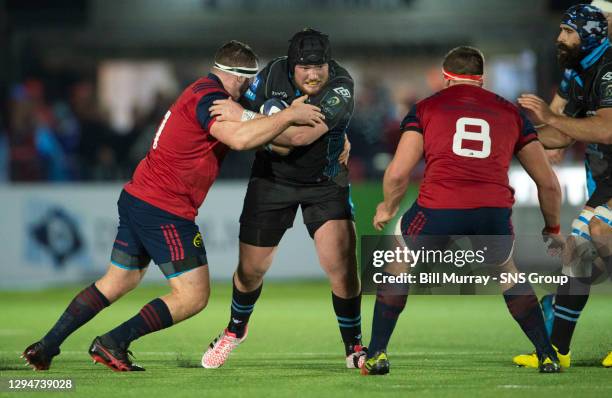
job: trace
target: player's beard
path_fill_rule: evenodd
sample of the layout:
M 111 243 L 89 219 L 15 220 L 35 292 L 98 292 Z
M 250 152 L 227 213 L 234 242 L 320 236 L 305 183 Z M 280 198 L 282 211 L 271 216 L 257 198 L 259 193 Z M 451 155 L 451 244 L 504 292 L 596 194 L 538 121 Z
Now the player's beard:
M 298 87 L 302 93 L 309 95 L 307 96 L 312 96 L 316 95 L 320 92 L 327 82 L 328 78 L 324 78 L 326 79 L 307 80 L 299 84 L 298 83 Z M 311 81 L 317 84 L 314 86 L 310 86 Z
M 557 43 L 557 58 L 559 66 L 565 69 L 575 69 L 579 66 L 583 56 L 582 52 L 579 45 L 573 46 L 575 47 L 570 47 L 562 43 Z

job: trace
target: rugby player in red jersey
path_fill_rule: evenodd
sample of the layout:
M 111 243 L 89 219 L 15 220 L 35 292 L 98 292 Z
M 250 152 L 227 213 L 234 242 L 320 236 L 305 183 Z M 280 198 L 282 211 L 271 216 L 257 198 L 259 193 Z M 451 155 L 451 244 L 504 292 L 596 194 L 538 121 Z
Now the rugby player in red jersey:
M 485 235 L 498 235 L 502 238 L 490 252 L 488 262 L 499 265 L 506 272 L 517 272 L 512 260 L 513 238 L 511 211 L 514 200 L 507 176 L 512 157 L 516 156 L 536 184 L 545 226 L 542 234 L 553 237 L 558 246 L 562 241 L 559 235 L 560 189 L 558 181 L 548 162 L 542 146 L 537 139 L 536 130 L 526 118 L 520 114 L 518 108 L 501 97 L 482 88 L 483 80 L 484 58 L 480 51 L 471 47 L 458 47 L 448 53 L 442 65 L 446 88 L 415 105 L 400 125 L 403 133 L 394 157 L 385 173 L 383 184 L 384 201 L 378 205 L 373 224 L 379 231 L 396 215 L 402 198 L 407 190 L 410 173 L 423 156 L 427 167 L 417 200 L 401 219 L 397 233 L 403 235 L 407 245 L 427 237 L 447 237 L 453 235 L 474 235 L 472 242 Z M 502 288 L 508 309 L 535 347 L 540 361 L 540 372 L 558 372 L 560 368 L 557 356 L 548 338 L 538 301 L 529 283 L 503 283 Z M 362 374 L 385 374 L 390 372 L 386 349 L 397 320 L 406 303 L 409 285 L 402 285 L 402 290 L 387 294 L 382 290 L 387 286 L 379 286 L 374 312 L 371 340 L 367 359 L 362 367 Z
M 107 273 L 76 296 L 51 330 L 39 341 L 27 347 L 22 356 L 36 370 L 47 370 L 54 356 L 60 354 L 60 345 L 70 334 L 93 318 L 96 314 L 136 287 L 141 280 L 151 259 L 158 265 L 168 280 L 172 292 L 147 304 L 135 316 L 107 333 L 95 338 L 88 350 L 95 362 L 101 363 L 116 371 L 140 371 L 145 369 L 134 364 L 128 356 L 130 343 L 141 336 L 169 327 L 198 313 L 206 306 L 209 296 L 209 275 L 207 259 L 202 237 L 194 221 L 198 211 L 217 175 L 222 161 L 228 149 L 246 150 L 258 147 L 270 141 L 294 124 L 314 126 L 322 122 L 323 116 L 317 107 L 303 103 L 306 97 L 297 100 L 289 107 L 273 116 L 237 122 L 219 121 L 208 111 L 214 100 L 231 98 L 238 99 L 250 85 L 258 70 L 256 54 L 245 44 L 232 40 L 222 46 L 215 55 L 215 64 L 207 76 L 199 79 L 184 90 L 161 121 L 148 153 L 138 166 L 130 182 L 125 185 L 118 202 L 119 225 Z

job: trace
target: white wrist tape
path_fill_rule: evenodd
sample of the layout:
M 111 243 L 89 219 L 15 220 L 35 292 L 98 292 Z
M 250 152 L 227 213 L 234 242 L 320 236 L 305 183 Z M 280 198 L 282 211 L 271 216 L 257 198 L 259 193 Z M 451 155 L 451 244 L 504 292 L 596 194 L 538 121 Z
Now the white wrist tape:
M 244 110 L 241 117 L 241 121 L 246 121 L 254 119 L 256 114 L 255 112 L 248 110 Z

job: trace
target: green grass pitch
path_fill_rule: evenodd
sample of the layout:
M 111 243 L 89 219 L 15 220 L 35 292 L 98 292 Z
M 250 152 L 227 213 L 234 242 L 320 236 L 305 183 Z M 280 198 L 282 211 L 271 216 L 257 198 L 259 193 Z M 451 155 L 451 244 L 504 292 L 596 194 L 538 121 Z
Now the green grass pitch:
M 330 292 L 326 282 L 270 282 L 266 283 L 252 319 L 249 338 L 232 356 L 226 366 L 216 370 L 206 370 L 200 367 L 201 352 L 227 322 L 231 290 L 228 283 L 213 283 L 213 292 L 208 308 L 190 320 L 134 342 L 131 348 L 146 372 L 115 373 L 101 365 L 93 365 L 86 351 L 93 337 L 103 333 L 134 314 L 149 300 L 165 292 L 165 286 L 142 286 L 103 312 L 67 340 L 49 372 L 34 373 L 18 357 L 22 349 L 45 333 L 80 287 L 61 288 L 36 292 L 0 292 L 0 376 L 15 378 L 74 378 L 77 390 L 61 396 L 116 397 L 272 397 L 301 396 L 321 398 L 331 396 L 362 397 L 380 396 L 457 397 L 514 397 L 527 394 L 531 397 L 612 397 L 612 370 L 600 367 L 601 358 L 612 348 L 611 296 L 593 296 L 587 305 L 575 335 L 572 368 L 562 374 L 542 375 L 535 370 L 516 368 L 511 363 L 511 355 L 529 350 L 530 345 L 508 313 L 501 296 L 412 296 L 390 344 L 391 374 L 383 377 L 361 377 L 356 370 L 345 369 L 342 346 L 331 304 Z M 373 297 L 369 296 L 363 302 L 364 333 L 367 341 L 370 332 Z M 0 393 L 4 396 L 42 396 L 39 392 Z

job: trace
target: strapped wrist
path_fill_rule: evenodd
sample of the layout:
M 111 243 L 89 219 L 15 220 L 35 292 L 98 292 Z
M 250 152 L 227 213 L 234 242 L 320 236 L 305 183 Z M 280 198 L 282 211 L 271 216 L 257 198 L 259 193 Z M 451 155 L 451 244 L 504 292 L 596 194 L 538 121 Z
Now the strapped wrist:
M 252 111 L 248 110 L 245 109 L 242 114 L 241 117 L 241 121 L 246 121 L 254 119 L 256 115 L 256 113 Z

